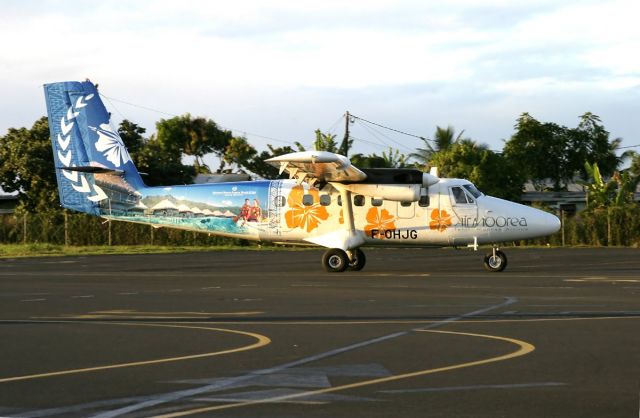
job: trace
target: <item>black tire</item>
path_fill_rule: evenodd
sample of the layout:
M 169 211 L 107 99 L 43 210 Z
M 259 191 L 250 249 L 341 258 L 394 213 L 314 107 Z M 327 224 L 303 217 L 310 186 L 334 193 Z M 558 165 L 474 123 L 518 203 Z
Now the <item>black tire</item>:
M 342 272 L 348 267 L 349 263 L 349 259 L 345 251 L 338 249 L 330 249 L 323 254 L 322 262 L 323 266 L 326 272 L 335 273 Z
M 484 258 L 484 265 L 485 269 L 491 272 L 501 272 L 506 268 L 507 264 L 507 258 L 505 254 L 499 250 L 495 250 L 495 257 L 493 256 L 493 252 L 487 254 Z
M 347 270 L 354 271 L 359 271 L 363 269 L 366 263 L 366 258 L 364 252 L 360 249 L 358 248 L 353 251 L 353 261 L 349 262 L 348 265 Z

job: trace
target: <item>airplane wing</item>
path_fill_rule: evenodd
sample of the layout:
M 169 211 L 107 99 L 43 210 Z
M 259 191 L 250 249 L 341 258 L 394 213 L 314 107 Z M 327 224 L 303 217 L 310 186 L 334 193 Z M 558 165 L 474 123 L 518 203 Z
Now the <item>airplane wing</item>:
M 278 168 L 281 174 L 286 170 L 289 174 L 290 178 L 296 178 L 299 183 L 306 181 L 311 184 L 318 182 L 360 182 L 365 180 L 367 176 L 364 172 L 353 166 L 347 157 L 337 154 L 325 151 L 304 151 L 291 153 L 264 160 L 268 163 Z

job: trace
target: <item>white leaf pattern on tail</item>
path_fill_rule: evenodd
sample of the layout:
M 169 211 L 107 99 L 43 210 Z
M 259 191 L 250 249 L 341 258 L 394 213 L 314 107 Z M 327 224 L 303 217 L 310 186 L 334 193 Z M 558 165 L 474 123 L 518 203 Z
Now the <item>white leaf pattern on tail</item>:
M 64 167 L 70 168 L 74 166 L 71 162 L 73 156 L 72 149 L 67 150 L 72 137 L 72 129 L 75 123 L 74 120 L 79 114 L 72 106 L 67 110 L 65 122 L 65 115 L 60 119 L 60 125 L 62 136 L 58 133 L 57 141 L 60 148 L 57 153 L 58 158 Z M 95 184 L 91 185 L 84 175 L 72 170 L 65 170 L 61 170 L 64 177 L 71 182 L 73 189 L 80 193 L 87 194 L 91 194 L 86 198 L 93 202 L 98 202 L 108 198 L 104 190 Z M 92 94 L 78 98 L 75 105 L 76 110 L 86 107 L 88 103 L 87 102 L 95 96 Z M 125 148 L 126 157 L 129 158 L 128 154 Z M 67 151 L 65 155 L 61 151 Z M 119 159 L 122 154 L 118 154 Z

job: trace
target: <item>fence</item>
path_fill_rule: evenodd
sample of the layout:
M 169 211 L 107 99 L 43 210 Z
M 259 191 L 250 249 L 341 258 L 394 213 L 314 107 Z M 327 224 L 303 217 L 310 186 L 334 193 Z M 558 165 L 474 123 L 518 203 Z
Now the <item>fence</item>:
M 44 243 L 72 245 L 145 245 L 184 246 L 245 245 L 247 241 L 215 236 L 209 236 L 208 234 L 167 228 L 156 228 L 146 225 L 115 221 L 111 222 L 94 216 L 63 211 L 53 213 L 43 214 L 6 214 L 0 215 L 0 243 Z
M 100 218 L 83 214 L 59 211 L 46 214 L 0 214 L 0 243 L 44 243 L 74 245 L 150 245 L 183 246 L 246 245 L 247 241 L 207 235 L 209 234 L 166 228 L 155 229 L 151 226 L 117 221 L 110 222 Z M 561 231 L 551 236 L 535 240 L 523 241 L 519 244 L 555 245 L 628 246 L 640 247 L 640 206 L 635 205 L 630 207 L 590 210 L 564 219 Z

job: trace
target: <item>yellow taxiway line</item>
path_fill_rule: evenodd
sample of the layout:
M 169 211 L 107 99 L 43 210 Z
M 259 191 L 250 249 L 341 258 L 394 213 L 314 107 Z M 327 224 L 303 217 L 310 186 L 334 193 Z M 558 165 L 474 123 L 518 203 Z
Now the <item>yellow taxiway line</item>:
M 268 345 L 272 341 L 267 337 L 260 334 L 245 331 L 197 326 L 190 326 L 159 324 L 155 324 L 111 323 L 103 323 L 107 325 L 136 326 L 163 327 L 168 328 L 193 329 L 236 334 L 247 336 L 258 340 L 255 343 L 235 348 L 220 351 L 204 353 L 175 357 L 116 364 L 84 368 L 66 370 L 4 378 L 0 378 L 0 383 L 3 383 L 67 375 L 92 372 L 104 370 L 133 367 L 189 360 L 223 355 L 251 350 Z
M 533 345 L 523 341 L 506 337 L 491 335 L 449 331 L 423 330 L 415 330 L 418 332 L 422 332 L 457 335 L 475 337 L 502 341 L 514 344 L 519 348 L 510 353 L 490 358 L 450 365 L 437 368 L 428 369 L 385 377 L 362 381 L 333 387 L 310 391 L 273 397 L 269 398 L 214 406 L 197 408 L 189 410 L 155 416 L 154 418 L 174 418 L 213 411 L 235 408 L 259 404 L 287 401 L 292 399 L 306 397 L 340 391 L 410 378 L 488 364 L 507 360 L 528 354 L 536 349 Z

